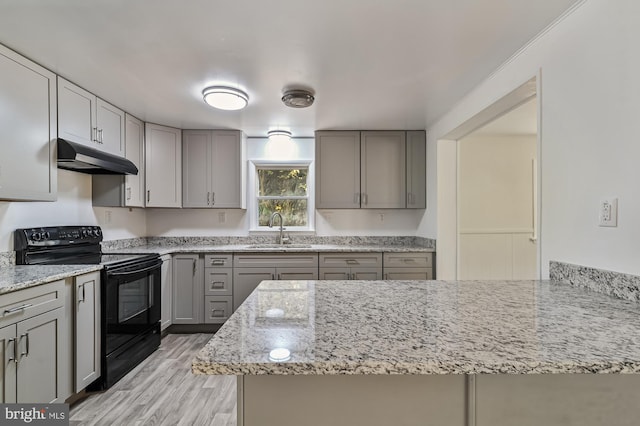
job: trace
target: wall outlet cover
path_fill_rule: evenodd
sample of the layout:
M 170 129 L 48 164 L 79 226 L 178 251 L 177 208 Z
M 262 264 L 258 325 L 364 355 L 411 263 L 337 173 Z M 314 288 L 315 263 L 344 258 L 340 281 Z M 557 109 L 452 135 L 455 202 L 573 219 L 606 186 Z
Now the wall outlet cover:
M 599 221 L 599 226 L 604 227 L 617 227 L 617 222 L 618 198 L 609 198 L 603 200 L 600 202 Z

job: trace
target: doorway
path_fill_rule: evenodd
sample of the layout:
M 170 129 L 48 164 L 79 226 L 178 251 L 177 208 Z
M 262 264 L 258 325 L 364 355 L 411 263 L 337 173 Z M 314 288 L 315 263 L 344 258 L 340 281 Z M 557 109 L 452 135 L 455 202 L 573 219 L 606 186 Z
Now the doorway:
M 534 279 L 538 277 L 536 270 L 537 256 L 537 105 L 535 96 L 459 140 L 457 152 L 458 160 L 457 193 L 458 217 L 458 252 L 457 273 L 458 279 L 508 280 L 513 279 Z

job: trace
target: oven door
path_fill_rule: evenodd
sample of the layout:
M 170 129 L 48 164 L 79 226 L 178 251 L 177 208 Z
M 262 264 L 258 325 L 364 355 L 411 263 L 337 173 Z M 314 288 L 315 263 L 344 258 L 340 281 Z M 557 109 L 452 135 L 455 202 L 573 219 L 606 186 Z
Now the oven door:
M 102 305 L 104 312 L 103 316 L 105 352 L 107 355 L 157 325 L 161 317 L 161 260 L 159 258 L 121 267 L 113 266 L 105 269 L 106 280 L 105 291 L 105 299 Z

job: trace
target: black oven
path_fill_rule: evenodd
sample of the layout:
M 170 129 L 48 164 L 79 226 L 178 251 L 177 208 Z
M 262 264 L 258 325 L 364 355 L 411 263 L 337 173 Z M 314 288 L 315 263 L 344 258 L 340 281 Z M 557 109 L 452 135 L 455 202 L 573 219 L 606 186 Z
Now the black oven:
M 91 388 L 106 389 L 116 382 L 159 346 L 161 337 L 160 331 L 161 309 L 161 268 L 162 262 L 158 256 L 146 256 L 124 263 L 106 264 L 103 271 L 102 302 L 102 344 L 103 352 L 102 379 Z
M 102 264 L 100 301 L 101 311 L 101 377 L 87 388 L 90 390 L 101 390 L 111 386 L 159 347 L 161 338 L 160 330 L 161 310 L 161 260 L 158 254 L 101 254 L 102 230 L 97 226 L 60 226 L 20 229 L 14 232 L 14 243 L 17 264 L 28 265 L 81 264 Z

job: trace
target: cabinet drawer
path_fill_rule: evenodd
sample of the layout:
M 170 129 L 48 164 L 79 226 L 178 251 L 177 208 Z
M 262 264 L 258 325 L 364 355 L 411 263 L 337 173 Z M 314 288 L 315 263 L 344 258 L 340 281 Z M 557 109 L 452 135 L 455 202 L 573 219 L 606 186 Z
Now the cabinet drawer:
M 318 253 L 303 253 L 281 254 L 265 254 L 259 253 L 257 254 L 243 254 L 234 256 L 234 267 L 307 267 L 318 268 Z
M 231 296 L 232 294 L 233 268 L 205 268 L 205 295 L 216 296 L 216 295 L 225 296 Z
M 25 289 L 2 295 L 0 303 L 0 327 L 6 326 L 57 308 L 63 306 L 64 302 L 64 294 L 65 282 L 62 280 L 46 284 Z
M 232 254 L 209 254 L 204 256 L 204 267 L 232 267 Z
M 384 280 L 433 280 L 433 268 L 388 268 L 384 267 Z
M 433 258 L 432 253 L 384 253 L 383 258 L 385 268 L 390 267 L 407 267 L 430 268 L 433 266 Z
M 319 266 L 322 268 L 325 267 L 367 267 L 382 268 L 382 253 L 337 253 L 333 254 L 327 253 L 329 254 L 320 254 Z
M 210 324 L 222 324 L 229 318 L 233 311 L 232 296 L 205 296 L 205 323 Z

